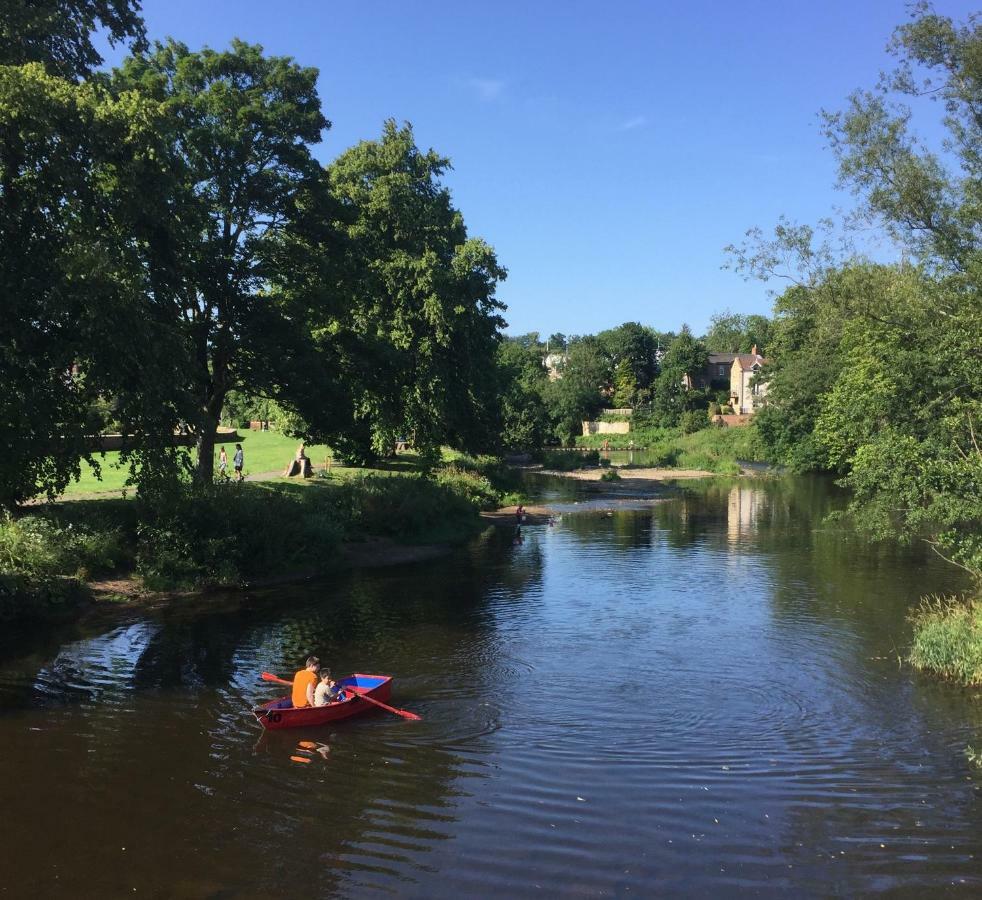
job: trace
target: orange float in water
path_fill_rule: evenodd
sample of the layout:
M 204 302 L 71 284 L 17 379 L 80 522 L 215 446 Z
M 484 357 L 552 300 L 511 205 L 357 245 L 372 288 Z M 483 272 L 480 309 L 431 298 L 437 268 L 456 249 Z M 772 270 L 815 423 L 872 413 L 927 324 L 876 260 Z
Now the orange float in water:
M 290 756 L 291 761 L 302 763 L 309 763 L 312 761 L 310 758 L 298 756 Z

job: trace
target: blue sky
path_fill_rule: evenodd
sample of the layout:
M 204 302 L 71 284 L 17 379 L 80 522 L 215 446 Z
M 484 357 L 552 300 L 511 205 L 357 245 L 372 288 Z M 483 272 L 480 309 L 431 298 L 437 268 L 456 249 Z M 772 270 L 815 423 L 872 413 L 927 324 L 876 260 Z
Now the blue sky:
M 320 69 L 320 97 L 333 126 L 316 152 L 325 163 L 359 140 L 378 136 L 385 118 L 412 122 L 419 145 L 450 157 L 455 167 L 446 180 L 471 232 L 492 243 L 510 275 L 499 291 L 511 332 L 587 334 L 631 320 L 672 331 L 687 321 L 698 334 L 715 311 L 770 313 L 766 287 L 721 270 L 724 245 L 738 241 L 749 226 L 771 227 L 781 214 L 810 223 L 850 200 L 834 190 L 835 166 L 818 127 L 818 110 L 840 108 L 852 89 L 871 86 L 891 61 L 883 49 L 894 27 L 907 19 L 903 0 L 691 2 L 437 2 L 328 2 L 324 0 L 143 0 L 151 38 L 175 37 L 193 46 L 223 47 L 235 36 Z M 937 11 L 961 20 L 972 7 L 964 2 L 938 2 Z

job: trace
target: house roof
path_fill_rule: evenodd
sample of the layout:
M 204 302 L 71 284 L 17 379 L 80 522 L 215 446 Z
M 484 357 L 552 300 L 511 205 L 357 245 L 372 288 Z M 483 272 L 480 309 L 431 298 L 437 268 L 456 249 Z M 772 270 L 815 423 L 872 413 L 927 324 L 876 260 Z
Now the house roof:
M 738 360 L 742 371 L 750 371 L 755 365 L 760 366 L 766 364 L 767 360 L 759 354 L 741 354 L 734 355 L 734 359 Z
M 733 360 L 739 355 L 735 353 L 710 353 L 708 356 L 708 360 L 709 364 L 732 364 Z

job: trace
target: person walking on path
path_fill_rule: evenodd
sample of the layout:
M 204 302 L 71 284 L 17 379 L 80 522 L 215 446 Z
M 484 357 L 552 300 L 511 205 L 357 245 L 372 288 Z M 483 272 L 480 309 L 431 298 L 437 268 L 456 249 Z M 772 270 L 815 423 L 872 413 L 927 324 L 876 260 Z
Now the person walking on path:
M 229 477 L 227 472 L 228 460 L 227 454 L 224 446 L 220 447 L 219 460 L 219 478 L 222 480 L 228 480 Z
M 236 475 L 236 480 L 240 482 L 243 480 L 243 475 L 244 455 L 241 444 L 236 443 L 236 450 L 233 459 L 234 467 Z

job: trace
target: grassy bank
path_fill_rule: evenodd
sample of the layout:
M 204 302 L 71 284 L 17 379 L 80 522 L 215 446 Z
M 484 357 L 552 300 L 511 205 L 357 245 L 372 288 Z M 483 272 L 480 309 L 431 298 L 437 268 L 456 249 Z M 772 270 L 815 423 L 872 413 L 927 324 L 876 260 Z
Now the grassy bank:
M 226 586 L 297 572 L 314 574 L 336 566 L 340 542 L 384 538 L 406 544 L 462 542 L 480 527 L 479 511 L 497 507 L 506 496 L 480 469 L 494 470 L 498 461 L 462 457 L 424 474 L 411 456 L 380 470 L 333 470 L 302 482 L 283 479 L 216 485 L 203 490 L 182 484 L 150 501 L 139 498 L 66 501 L 30 507 L 17 518 L 0 519 L 0 620 L 61 614 L 87 597 L 86 583 L 96 578 L 137 576 L 151 590 L 195 589 Z
M 924 599 L 912 617 L 915 639 L 908 659 L 914 667 L 966 685 L 982 685 L 982 598 L 933 597 Z
M 245 431 L 239 433 L 245 460 L 244 470 L 246 475 L 282 471 L 294 456 L 299 443 L 296 439 L 274 432 L 260 432 Z M 97 457 L 100 469 L 98 476 L 93 466 L 83 462 L 80 479 L 67 487 L 65 496 L 110 492 L 123 492 L 129 473 L 128 466 L 121 464 L 119 451 L 110 451 Z M 307 454 L 315 466 L 322 466 L 332 453 L 324 444 L 307 447 Z M 236 442 L 224 443 L 228 455 L 230 471 Z M 215 448 L 215 466 L 217 472 L 218 454 L 223 442 L 217 441 Z
M 640 465 L 686 469 L 700 469 L 721 474 L 738 474 L 740 470 L 738 460 L 763 461 L 763 449 L 756 427 L 750 426 L 731 428 L 710 427 L 685 435 L 680 429 L 648 427 L 637 430 L 625 435 L 592 435 L 577 437 L 577 447 L 600 448 L 606 440 L 612 450 L 632 449 L 640 452 Z

